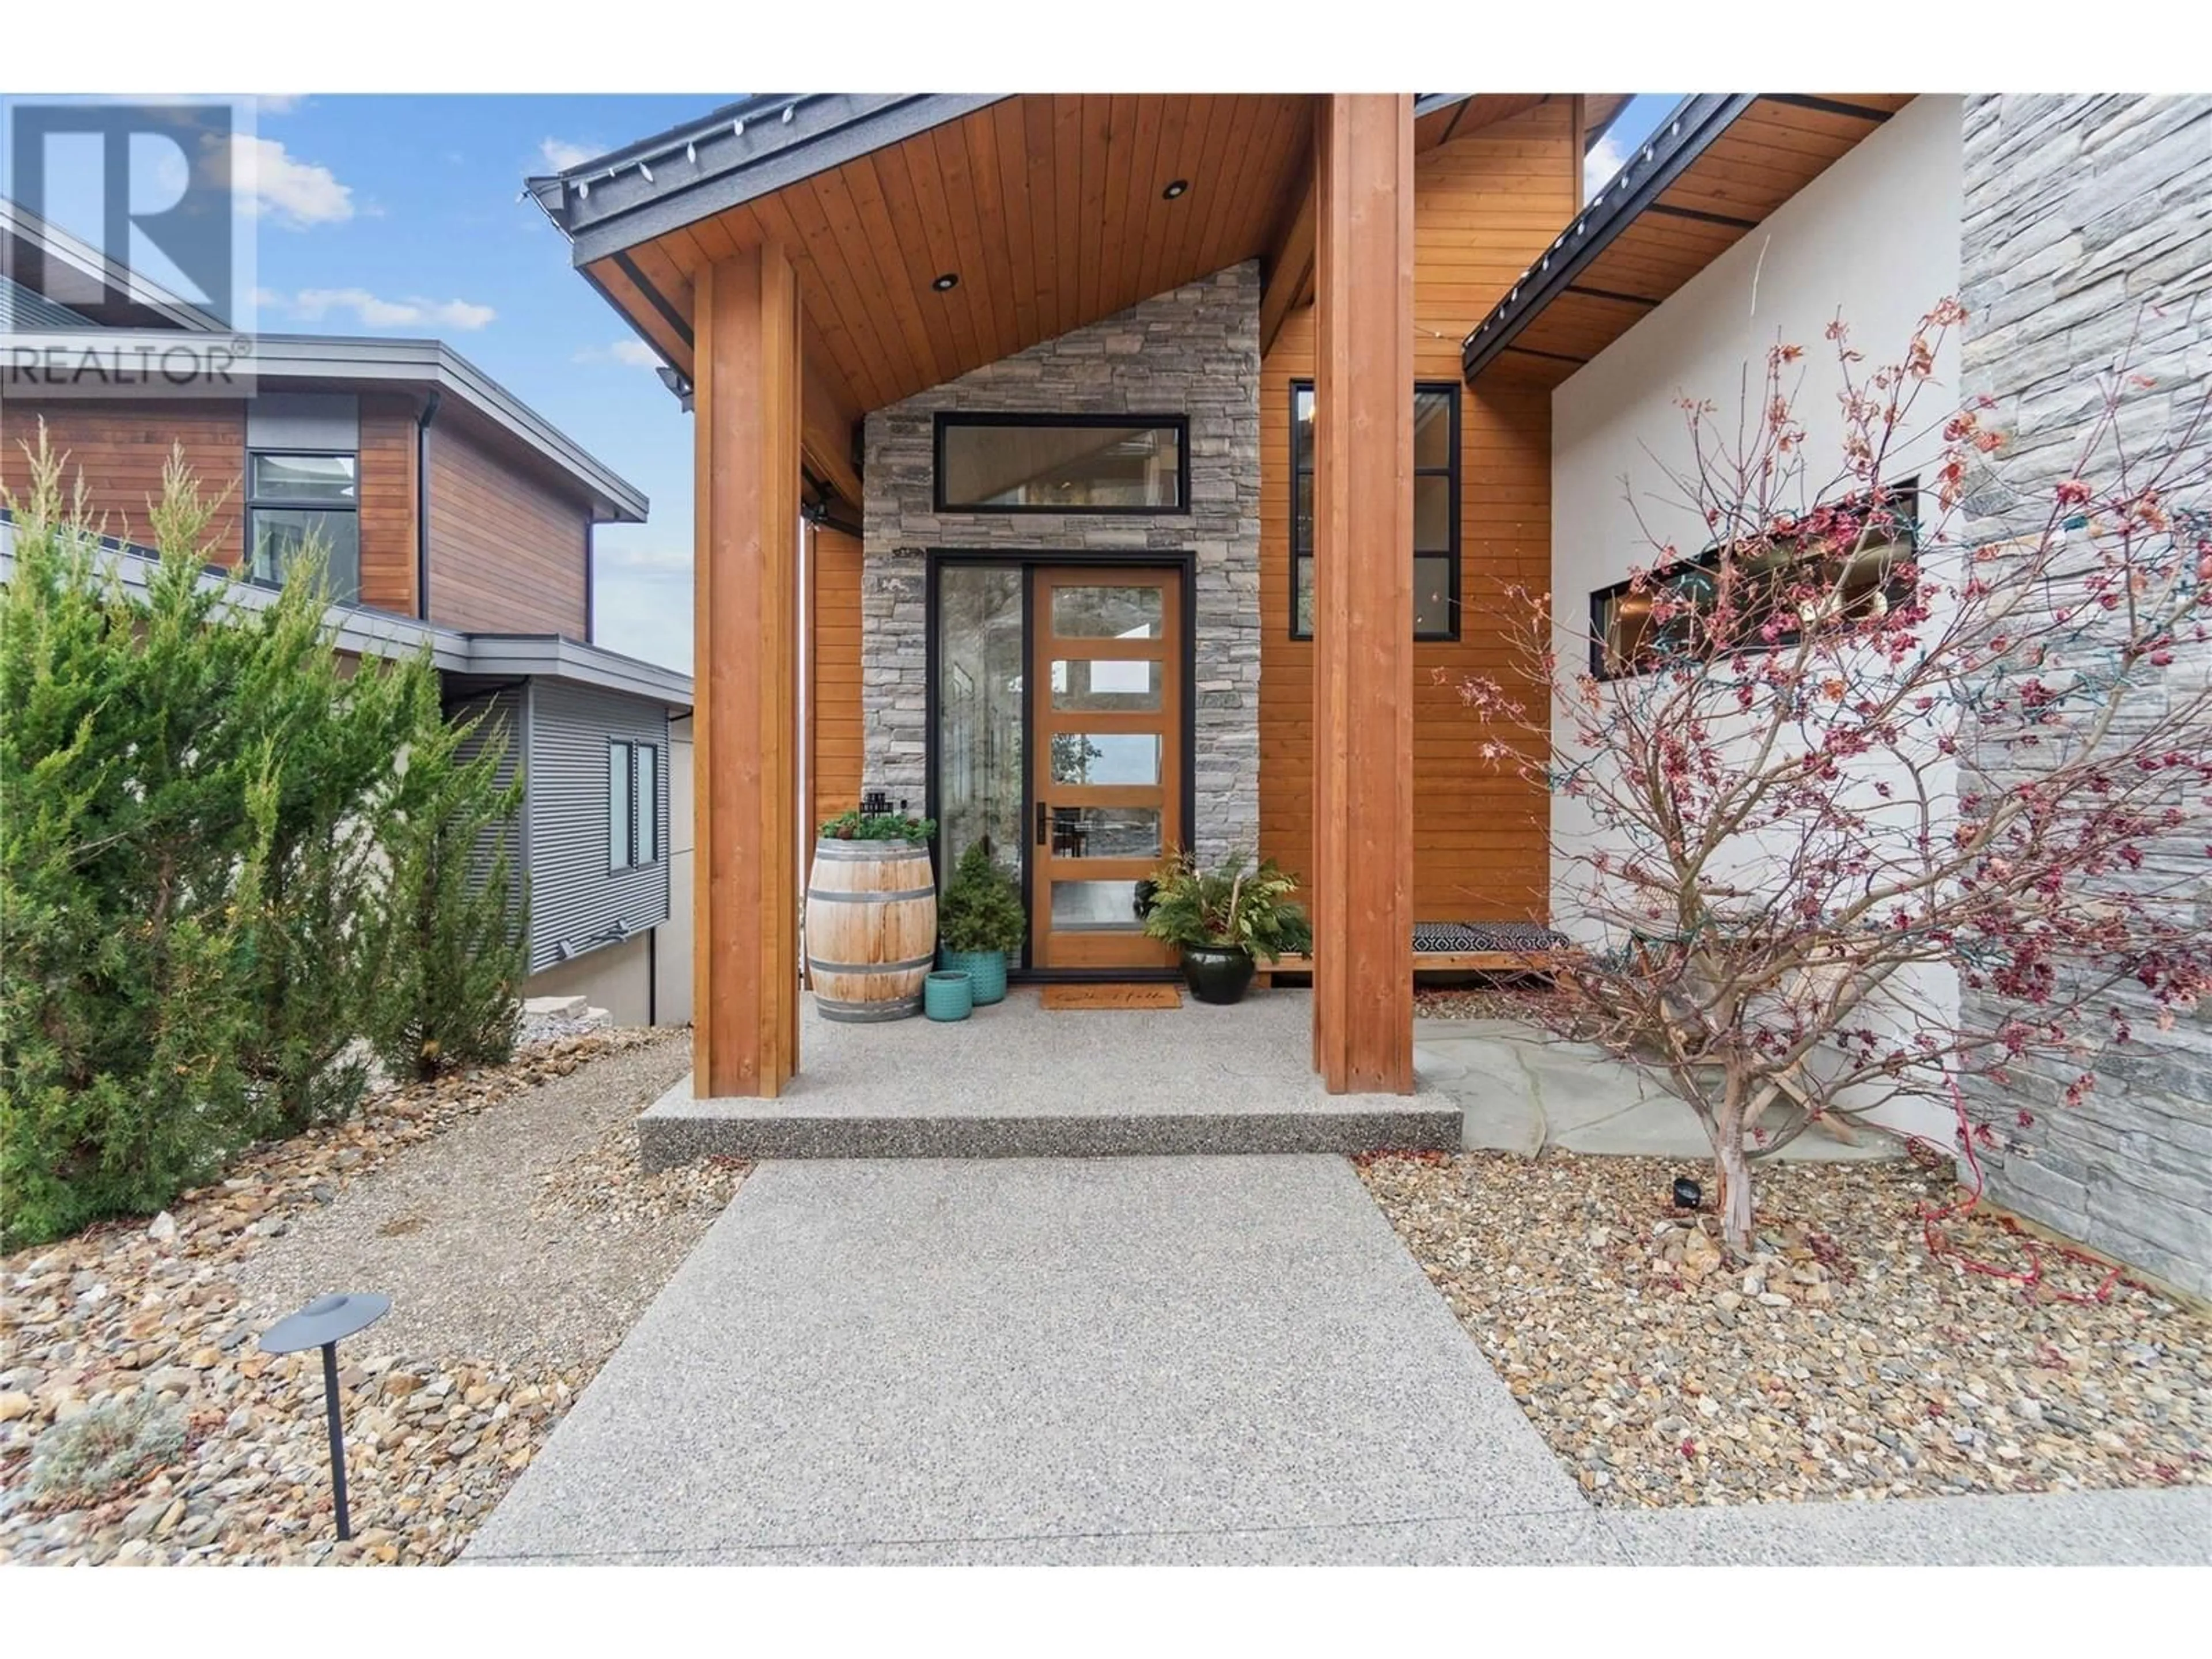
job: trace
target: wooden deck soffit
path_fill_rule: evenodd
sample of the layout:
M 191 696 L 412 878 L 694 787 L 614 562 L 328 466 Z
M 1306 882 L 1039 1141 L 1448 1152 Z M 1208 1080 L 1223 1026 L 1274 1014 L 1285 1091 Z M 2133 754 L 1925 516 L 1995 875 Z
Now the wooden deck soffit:
M 1595 356 L 1909 102 L 1914 94 L 1704 94 L 1687 98 L 1534 264 L 1463 343 L 1462 368 L 1468 381 L 1487 373 L 1511 374 L 1516 380 L 1555 386 Z M 1594 133 L 1619 110 L 1602 108 L 1612 94 L 1585 100 L 1585 126 Z

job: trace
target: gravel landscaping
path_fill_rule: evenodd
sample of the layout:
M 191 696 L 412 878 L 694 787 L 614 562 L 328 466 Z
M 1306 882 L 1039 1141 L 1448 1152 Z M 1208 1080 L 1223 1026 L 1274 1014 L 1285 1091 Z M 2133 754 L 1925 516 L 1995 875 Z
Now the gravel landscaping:
M 2094 1293 L 2105 1274 L 2045 1251 L 2046 1290 L 1968 1273 L 1930 1252 L 1922 1236 L 1921 1205 L 1949 1200 L 1950 1178 L 1913 1164 L 1769 1166 L 1759 1174 L 1759 1256 L 1747 1271 L 1723 1267 L 1712 1233 L 1672 1210 L 1667 1192 L 1682 1165 L 1645 1158 L 1425 1154 L 1361 1160 L 1367 1188 L 1567 1470 L 1598 1504 L 1638 1506 L 2212 1484 L 2212 1319 L 2124 1281 L 2106 1301 L 2076 1304 L 2051 1292 Z M 1951 1241 L 1971 1259 L 2021 1267 L 2023 1245 L 1990 1218 L 1946 1223 Z
M 355 1118 L 256 1152 L 151 1222 L 114 1224 L 0 1260 L 0 1562 L 443 1562 L 457 1553 L 636 1316 L 737 1188 L 743 1166 L 713 1163 L 644 1176 L 631 1155 L 634 1116 L 686 1069 L 689 1046 L 682 1033 L 617 1031 L 556 1040 L 503 1066 L 378 1096 Z M 391 1294 L 392 1315 L 340 1348 L 355 1540 L 334 1543 L 318 1353 L 267 1357 L 255 1341 L 273 1318 L 334 1288 Z M 70 1486 L 81 1466 L 126 1475 L 96 1494 Z

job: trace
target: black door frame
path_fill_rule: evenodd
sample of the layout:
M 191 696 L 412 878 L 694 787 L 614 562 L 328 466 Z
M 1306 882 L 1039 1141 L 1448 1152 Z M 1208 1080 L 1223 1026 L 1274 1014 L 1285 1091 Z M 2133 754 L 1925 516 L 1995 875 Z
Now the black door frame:
M 1195 839 L 1195 712 L 1198 702 L 1194 555 L 1190 550 L 1146 550 L 1124 552 L 1031 548 L 994 550 L 933 547 L 926 550 L 925 744 L 926 812 L 933 819 L 939 817 L 939 571 L 947 567 L 1018 568 L 1023 572 L 1022 620 L 1024 691 L 1022 717 L 1023 769 L 1019 877 L 1025 905 L 1031 903 L 1030 819 L 1035 809 L 1033 704 L 1036 692 L 1029 669 L 1035 641 L 1034 587 L 1029 574 L 1036 567 L 1097 569 L 1170 570 L 1181 575 L 1183 685 L 1182 738 L 1181 817 L 1187 839 Z M 1018 981 L 1115 982 L 1179 978 L 1178 969 L 1048 969 L 1034 965 L 1027 939 L 1009 972 Z M 940 831 L 932 850 L 940 884 L 948 877 Z

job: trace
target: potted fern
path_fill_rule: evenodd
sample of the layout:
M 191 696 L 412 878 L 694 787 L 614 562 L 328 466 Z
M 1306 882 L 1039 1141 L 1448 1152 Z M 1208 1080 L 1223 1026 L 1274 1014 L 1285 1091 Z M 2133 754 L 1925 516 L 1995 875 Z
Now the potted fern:
M 1302 908 L 1291 901 L 1297 878 L 1267 859 L 1249 868 L 1247 854 L 1234 851 L 1212 870 L 1202 869 L 1188 854 L 1179 854 L 1155 872 L 1152 905 L 1142 923 L 1147 936 L 1179 947 L 1186 983 L 1198 1001 L 1230 1005 L 1243 1000 L 1255 971 L 1255 957 L 1273 962 L 1284 954 L 1300 954 L 1311 949 L 1311 927 Z
M 985 842 L 977 840 L 962 855 L 940 898 L 939 921 L 940 953 L 945 971 L 968 973 L 977 1006 L 997 1003 L 1005 998 L 1009 954 L 1020 949 L 1028 930 L 1027 915 L 1015 882 L 997 866 Z

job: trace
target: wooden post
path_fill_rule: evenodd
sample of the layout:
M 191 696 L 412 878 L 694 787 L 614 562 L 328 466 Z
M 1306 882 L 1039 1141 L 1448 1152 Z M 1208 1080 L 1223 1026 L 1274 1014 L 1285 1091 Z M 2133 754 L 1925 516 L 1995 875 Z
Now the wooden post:
M 1314 696 L 1314 1062 L 1330 1091 L 1410 1092 L 1413 1086 L 1412 1048 L 1413 334 L 1414 180 L 1411 97 L 1403 94 L 1323 96 L 1316 125 L 1316 589 Z
M 698 1097 L 775 1097 L 798 1068 L 798 556 L 802 379 L 798 280 L 784 250 L 770 242 L 702 269 L 695 285 L 696 648 L 695 677 L 694 1089 Z

